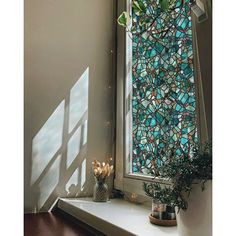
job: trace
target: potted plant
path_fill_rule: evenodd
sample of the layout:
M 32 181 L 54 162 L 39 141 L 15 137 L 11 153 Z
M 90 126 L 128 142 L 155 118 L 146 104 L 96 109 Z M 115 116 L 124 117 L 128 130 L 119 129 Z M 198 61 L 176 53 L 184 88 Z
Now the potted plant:
M 144 183 L 144 190 L 147 196 L 151 197 L 153 199 L 157 199 L 160 203 L 168 205 L 175 208 L 176 211 L 178 230 L 181 236 L 197 236 L 201 235 L 206 236 L 210 236 L 212 231 L 211 216 L 211 190 L 212 170 L 212 147 L 211 142 L 208 142 L 203 145 L 196 145 L 188 152 L 182 150 L 182 155 L 177 157 L 175 154 L 175 149 L 160 155 L 161 163 L 157 164 L 157 160 L 153 160 L 150 171 L 153 175 L 154 179 L 163 179 L 171 184 L 167 185 L 169 186 L 161 184 L 157 181 L 146 183 Z

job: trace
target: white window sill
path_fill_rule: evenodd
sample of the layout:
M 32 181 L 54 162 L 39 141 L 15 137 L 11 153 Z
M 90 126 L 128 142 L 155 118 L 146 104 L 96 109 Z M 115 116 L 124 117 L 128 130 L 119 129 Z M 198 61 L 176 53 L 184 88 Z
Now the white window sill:
M 109 236 L 124 236 L 129 235 L 152 236 L 178 236 L 177 227 L 167 227 L 157 226 L 150 223 L 148 217 L 150 213 L 150 209 L 143 205 L 139 205 L 130 203 L 124 200 L 118 199 L 112 199 L 108 202 L 104 203 L 93 202 L 91 198 L 81 198 L 75 199 L 61 198 L 58 202 L 58 208 L 80 220 L 96 229 L 105 234 Z

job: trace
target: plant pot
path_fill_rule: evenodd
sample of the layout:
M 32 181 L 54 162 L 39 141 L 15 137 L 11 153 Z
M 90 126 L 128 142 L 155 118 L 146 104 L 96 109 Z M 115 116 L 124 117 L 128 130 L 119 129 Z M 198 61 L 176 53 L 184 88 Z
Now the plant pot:
M 188 208 L 186 211 L 180 210 L 179 213 L 176 210 L 177 225 L 178 231 L 180 236 L 212 236 L 212 181 L 207 181 L 205 184 L 205 188 L 203 192 L 201 189 L 201 184 L 194 184 L 190 195 L 187 199 L 188 203 Z

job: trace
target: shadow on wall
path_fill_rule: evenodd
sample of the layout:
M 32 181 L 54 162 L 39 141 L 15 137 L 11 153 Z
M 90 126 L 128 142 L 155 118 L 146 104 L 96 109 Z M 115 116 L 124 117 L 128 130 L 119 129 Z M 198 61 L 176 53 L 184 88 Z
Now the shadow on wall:
M 32 140 L 32 164 L 30 182 L 30 191 L 34 196 L 34 212 L 50 210 L 56 202 L 58 197 L 75 197 L 82 193 L 86 194 L 86 165 L 87 143 L 88 115 L 88 96 L 89 74 L 89 68 L 87 68 L 82 75 L 71 89 L 69 94 L 57 107 Z

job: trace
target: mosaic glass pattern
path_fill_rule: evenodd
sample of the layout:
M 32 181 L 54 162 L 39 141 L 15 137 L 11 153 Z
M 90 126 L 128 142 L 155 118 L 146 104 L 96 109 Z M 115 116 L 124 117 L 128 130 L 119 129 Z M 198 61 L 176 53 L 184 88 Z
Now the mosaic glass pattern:
M 174 10 L 166 12 L 161 11 L 157 1 L 146 0 L 147 6 L 147 16 L 155 12 L 156 18 L 151 20 L 148 31 L 143 30 L 142 25 L 143 17 L 132 13 L 132 26 L 134 31 L 132 35 L 133 39 L 132 46 L 132 103 L 133 136 L 132 149 L 132 173 L 147 173 L 147 167 L 153 158 L 157 160 L 163 150 L 172 150 L 172 148 L 181 147 L 181 149 L 177 149 L 176 156 L 181 155 L 181 150 L 188 152 L 192 144 L 197 141 L 196 122 L 196 108 L 195 91 L 193 67 L 193 57 L 190 3 L 186 0 L 184 5 L 180 8 L 180 4 L 177 0 Z

